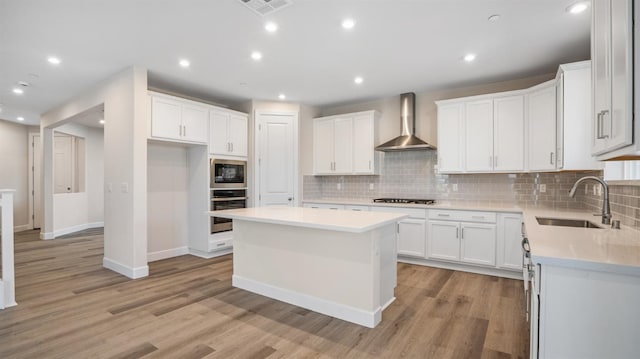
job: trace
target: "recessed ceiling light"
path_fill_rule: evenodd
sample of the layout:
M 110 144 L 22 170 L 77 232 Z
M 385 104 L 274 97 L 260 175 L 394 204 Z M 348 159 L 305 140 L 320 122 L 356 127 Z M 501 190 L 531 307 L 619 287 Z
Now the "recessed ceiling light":
M 349 18 L 342 20 L 342 27 L 345 29 L 351 29 L 355 26 L 355 22 L 353 19 Z
M 578 14 L 584 12 L 588 7 L 588 3 L 586 2 L 578 2 L 569 6 L 566 10 L 572 14 Z
M 273 33 L 277 31 L 278 27 L 278 25 L 274 22 L 267 22 L 265 25 L 265 30 L 271 33 Z
M 281 101 L 282 100 L 286 99 L 286 98 L 285 94 L 279 94 L 278 97 Z
M 102 120 L 99 120 L 99 123 L 103 125 L 105 124 L 105 120 L 104 119 L 100 119 Z
M 54 65 L 57 65 L 61 63 L 61 60 L 58 58 L 54 56 L 51 56 L 47 58 L 47 60 L 48 62 Z
M 260 53 L 261 52 L 255 51 L 251 53 L 251 58 L 257 61 L 258 60 L 260 60 L 262 58 L 262 54 Z
M 22 122 L 23 120 L 24 122 L 24 117 L 17 117 L 17 120 Z
M 18 88 L 13 88 L 13 93 L 20 95 L 24 93 L 24 91 L 22 89 Z
M 464 60 L 467 62 L 471 62 L 475 60 L 476 59 L 476 55 L 472 53 L 470 53 L 464 56 Z
M 502 15 L 496 14 L 489 16 L 487 20 L 491 22 L 495 22 L 499 20 L 500 20 L 501 16 Z
M 188 68 L 190 65 L 190 61 L 186 59 L 182 59 L 179 61 L 179 65 L 184 68 Z
M 363 83 L 363 78 L 358 76 L 359 77 L 355 77 L 354 81 L 356 84 L 360 84 Z

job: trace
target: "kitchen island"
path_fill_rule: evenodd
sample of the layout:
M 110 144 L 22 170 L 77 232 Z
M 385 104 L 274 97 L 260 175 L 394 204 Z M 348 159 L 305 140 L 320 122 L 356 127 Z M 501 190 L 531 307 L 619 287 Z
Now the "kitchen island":
M 209 212 L 218 217 L 233 219 L 234 235 L 233 286 L 334 317 L 368 327 L 373 328 L 381 321 L 383 310 L 393 302 L 396 283 L 396 222 L 407 216 L 400 213 L 368 212 L 350 212 L 293 207 L 261 207 Z

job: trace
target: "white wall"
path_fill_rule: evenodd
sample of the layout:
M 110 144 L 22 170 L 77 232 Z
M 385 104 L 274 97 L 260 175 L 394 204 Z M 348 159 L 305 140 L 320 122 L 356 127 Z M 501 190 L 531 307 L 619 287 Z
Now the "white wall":
M 16 230 L 25 230 L 30 228 L 29 224 L 30 222 L 28 184 L 28 171 L 29 167 L 28 160 L 28 131 L 29 127 L 8 121 L 0 120 L 0 189 L 15 189 L 14 200 L 14 226 Z
M 188 204 L 189 187 L 188 148 L 165 144 L 149 143 L 147 151 L 148 158 L 147 167 L 147 205 L 148 213 L 147 217 L 148 249 L 149 260 L 163 259 L 176 255 L 187 253 L 189 231 L 188 222 L 189 202 Z
M 43 143 L 43 151 L 44 233 L 50 233 L 53 229 L 53 182 L 52 178 L 53 146 L 52 128 L 69 121 L 73 116 L 100 105 L 104 104 L 104 176 L 105 184 L 104 213 L 105 225 L 103 266 L 132 278 L 148 276 L 147 255 L 147 142 L 150 113 L 147 91 L 147 70 L 134 66 L 126 69 L 56 108 L 46 112 L 41 117 L 41 135 Z
M 85 139 L 85 157 L 86 161 L 84 179 L 85 177 L 85 191 L 74 193 L 65 193 L 53 194 L 53 235 L 57 236 L 88 228 L 102 226 L 104 221 L 104 135 L 102 129 L 89 127 L 73 123 L 68 123 L 55 128 L 55 132 L 60 132 Z

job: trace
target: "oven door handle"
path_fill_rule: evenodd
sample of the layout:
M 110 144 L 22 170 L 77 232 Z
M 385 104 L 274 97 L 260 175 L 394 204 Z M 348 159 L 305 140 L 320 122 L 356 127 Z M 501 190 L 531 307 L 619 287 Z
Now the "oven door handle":
M 247 197 L 223 197 L 221 198 L 212 198 L 211 201 L 214 202 L 224 202 L 231 201 L 246 200 L 249 198 Z

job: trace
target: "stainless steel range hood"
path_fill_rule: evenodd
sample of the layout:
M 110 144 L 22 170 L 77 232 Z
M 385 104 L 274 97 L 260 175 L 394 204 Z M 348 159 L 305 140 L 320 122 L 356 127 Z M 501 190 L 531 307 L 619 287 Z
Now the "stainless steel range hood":
M 436 147 L 420 139 L 414 135 L 415 131 L 415 93 L 405 93 L 400 95 L 401 105 L 401 135 L 376 147 L 375 150 L 380 151 L 398 151 L 421 150 L 435 150 Z

